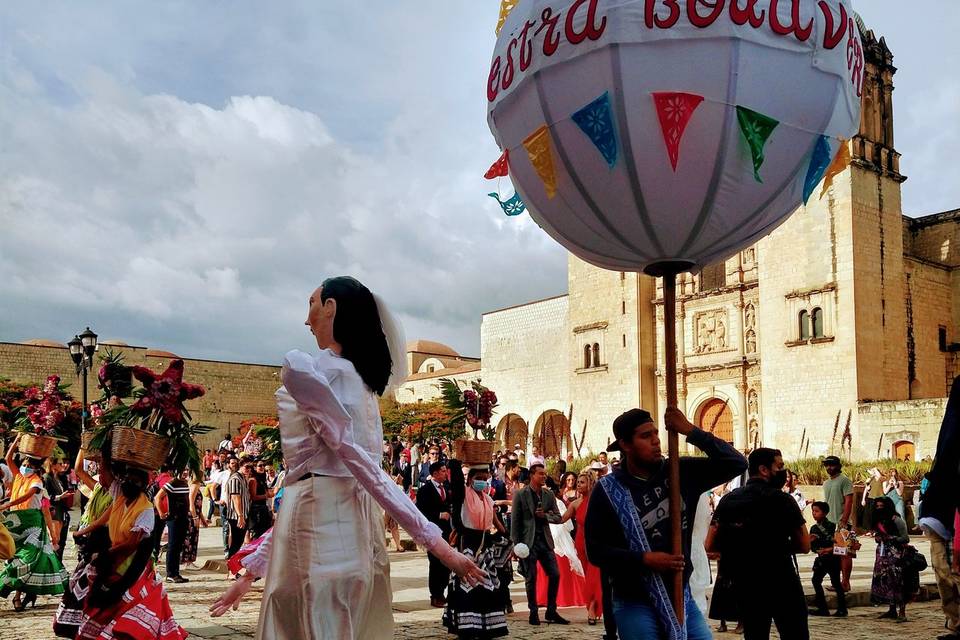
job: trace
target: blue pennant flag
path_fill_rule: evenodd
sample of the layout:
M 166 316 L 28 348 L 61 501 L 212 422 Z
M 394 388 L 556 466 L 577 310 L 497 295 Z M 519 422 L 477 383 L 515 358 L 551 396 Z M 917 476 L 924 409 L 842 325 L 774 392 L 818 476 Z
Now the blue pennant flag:
M 494 192 L 487 194 L 491 197 L 497 200 L 504 212 L 508 216 L 515 216 L 525 212 L 525 204 L 520 197 L 519 193 L 515 193 L 512 197 L 505 201 L 501 200 L 498 194 Z
M 572 114 L 572 119 L 594 144 L 603 156 L 610 168 L 615 166 L 618 155 L 617 137 L 608 92 L 604 92 L 602 95 L 578 111 Z
M 803 203 L 806 204 L 810 196 L 813 192 L 824 176 L 832 160 L 830 147 L 826 136 L 819 135 L 813 150 L 807 172 L 804 180 L 803 195 Z

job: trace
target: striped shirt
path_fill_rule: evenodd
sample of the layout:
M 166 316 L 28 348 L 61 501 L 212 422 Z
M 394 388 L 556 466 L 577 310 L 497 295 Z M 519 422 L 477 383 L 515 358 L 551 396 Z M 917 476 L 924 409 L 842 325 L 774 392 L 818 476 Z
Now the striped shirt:
M 238 472 L 234 472 L 229 478 L 226 485 L 227 490 L 227 494 L 225 498 L 226 504 L 226 517 L 230 520 L 239 520 L 241 516 L 245 519 L 249 511 L 250 501 L 250 495 L 247 480 Z M 237 513 L 232 496 L 239 495 L 241 504 L 242 514 Z
M 168 496 L 168 510 L 166 516 L 167 520 L 183 519 L 189 516 L 189 497 L 190 487 L 184 479 L 177 478 L 169 482 L 162 487 Z

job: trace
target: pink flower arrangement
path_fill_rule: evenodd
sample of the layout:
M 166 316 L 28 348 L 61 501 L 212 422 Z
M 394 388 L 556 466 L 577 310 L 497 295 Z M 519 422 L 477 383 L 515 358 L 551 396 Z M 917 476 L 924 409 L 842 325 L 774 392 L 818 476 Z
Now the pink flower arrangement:
M 476 429 L 484 428 L 488 425 L 492 417 L 493 409 L 497 404 L 497 398 L 495 392 L 481 387 L 478 391 L 469 389 L 463 392 L 463 399 L 466 412 L 467 421 L 470 426 Z
M 24 394 L 26 402 L 22 410 L 18 426 L 21 431 L 42 436 L 50 436 L 54 434 L 67 415 L 64 406 L 65 400 L 60 390 L 60 376 L 50 375 L 42 388 L 30 387 Z
M 159 374 L 144 366 L 132 366 L 133 376 L 143 384 L 144 392 L 130 408 L 131 412 L 144 416 L 153 415 L 172 424 L 179 424 L 183 421 L 184 401 L 201 397 L 205 392 L 203 386 L 182 382 L 184 366 L 183 360 L 177 359 L 172 361 L 163 373 Z

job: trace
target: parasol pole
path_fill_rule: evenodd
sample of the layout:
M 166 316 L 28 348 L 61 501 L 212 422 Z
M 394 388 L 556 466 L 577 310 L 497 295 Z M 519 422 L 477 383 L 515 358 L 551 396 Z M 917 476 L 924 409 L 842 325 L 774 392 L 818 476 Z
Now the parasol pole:
M 662 277 L 664 308 L 664 349 L 666 398 L 668 407 L 677 407 L 677 387 L 676 302 L 676 275 L 693 267 L 692 263 L 682 262 L 664 262 L 648 266 L 646 270 L 647 274 Z M 679 435 L 673 431 L 668 431 L 669 504 L 672 540 L 672 555 L 683 555 L 682 530 L 682 506 L 680 490 L 679 455 Z M 683 583 L 683 571 L 673 572 L 672 581 L 671 598 L 677 619 L 682 625 L 685 617 Z

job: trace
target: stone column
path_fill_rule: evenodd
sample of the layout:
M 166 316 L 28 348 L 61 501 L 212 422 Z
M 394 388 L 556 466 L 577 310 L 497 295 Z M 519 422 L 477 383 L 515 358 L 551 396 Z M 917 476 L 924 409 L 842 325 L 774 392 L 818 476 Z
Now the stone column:
M 736 449 L 742 451 L 750 446 L 748 435 L 748 426 L 749 420 L 746 393 L 747 391 L 747 386 L 746 382 L 741 380 L 737 383 L 737 387 L 740 411 L 740 418 L 734 429 L 734 445 Z

